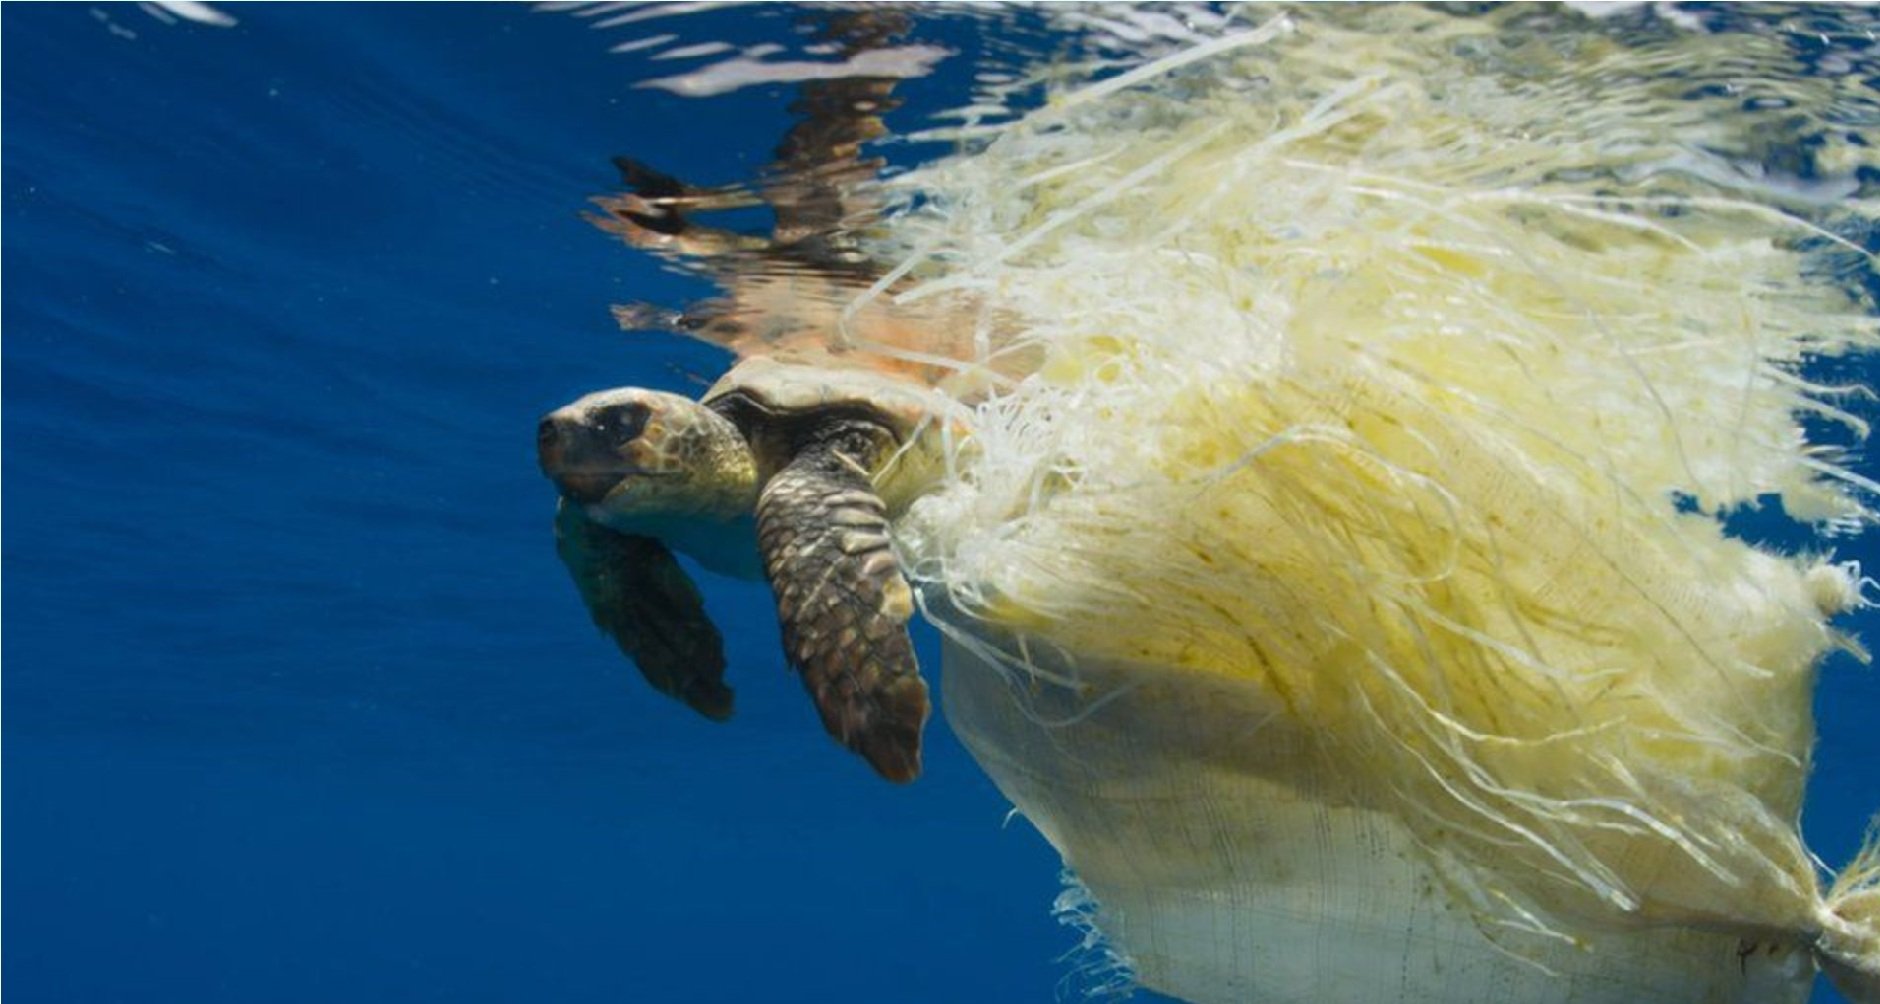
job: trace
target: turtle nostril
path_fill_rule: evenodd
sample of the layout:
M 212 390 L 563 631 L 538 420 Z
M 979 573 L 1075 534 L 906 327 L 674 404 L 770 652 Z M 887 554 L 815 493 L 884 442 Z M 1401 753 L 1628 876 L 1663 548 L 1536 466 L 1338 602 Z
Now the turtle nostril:
M 547 450 L 556 445 L 560 438 L 560 427 L 553 417 L 543 418 L 538 427 L 538 450 Z

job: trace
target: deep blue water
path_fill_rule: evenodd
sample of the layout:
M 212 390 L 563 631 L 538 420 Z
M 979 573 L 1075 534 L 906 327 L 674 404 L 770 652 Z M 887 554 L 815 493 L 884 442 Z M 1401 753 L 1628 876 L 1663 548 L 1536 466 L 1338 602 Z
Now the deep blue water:
M 3 44 L 4 632 L 4 990 L 13 1001 L 1033 1001 L 1050 999 L 1076 937 L 1050 918 L 1057 858 L 1006 805 L 937 720 L 920 783 L 890 787 L 828 741 L 781 657 L 764 586 L 705 577 L 709 602 L 726 633 L 740 715 L 720 727 L 649 691 L 587 622 L 550 543 L 551 494 L 532 457 L 536 417 L 583 391 L 627 382 L 689 391 L 724 365 L 713 349 L 615 330 L 606 305 L 631 297 L 678 304 L 706 290 L 608 239 L 578 217 L 587 197 L 617 187 L 608 156 L 625 152 L 703 182 L 747 178 L 781 133 L 787 88 L 759 87 L 703 102 L 630 87 L 645 72 L 576 20 L 509 6 L 236 6 L 237 27 L 167 24 L 135 6 L 13 6 L 0 11 Z M 1880 795 L 1880 680 L 1843 659 L 1827 666 L 1808 834 L 1825 861 L 1845 862 Z M 960 64 L 906 92 L 962 97 Z M 920 632 L 923 664 L 938 666 L 932 633 Z M 749 30 L 750 12 L 712 14 Z

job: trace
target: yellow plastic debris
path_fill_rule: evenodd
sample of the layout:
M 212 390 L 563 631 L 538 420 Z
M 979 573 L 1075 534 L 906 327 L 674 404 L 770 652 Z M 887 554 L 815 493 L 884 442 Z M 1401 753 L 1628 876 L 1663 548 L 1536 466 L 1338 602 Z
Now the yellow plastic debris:
M 1058 96 L 990 139 L 901 179 L 921 199 L 884 236 L 918 284 L 888 295 L 965 303 L 999 339 L 1041 354 L 1043 367 L 961 413 L 945 488 L 917 503 L 898 530 L 931 614 L 948 630 L 944 696 L 949 721 L 1006 794 L 1058 849 L 1086 893 L 1068 898 L 1140 983 L 1195 1002 L 1802 1002 L 1819 966 L 1855 1001 L 1880 1001 L 1880 861 L 1871 850 L 1829 885 L 1798 836 L 1817 665 L 1832 650 L 1860 651 L 1830 620 L 1863 604 L 1859 570 L 1829 558 L 1829 535 L 1865 524 L 1873 487 L 1803 432 L 1804 415 L 1851 443 L 1866 431 L 1841 390 L 1817 383 L 1822 361 L 1872 350 L 1877 322 L 1848 275 L 1872 264 L 1834 228 L 1861 205 L 1833 186 L 1864 153 L 1845 126 L 1817 147 L 1825 182 L 1754 175 L 1757 151 L 1802 138 L 1852 84 L 1770 76 L 1785 101 L 1778 116 L 1702 86 L 1709 74 L 1747 81 L 1786 58 L 1777 40 L 1677 32 L 1628 39 L 1557 9 L 1465 17 L 1397 5 L 1257 17 L 1236 35 Z M 1776 554 L 1725 533 L 1720 515 L 1755 504 L 1808 524 L 1821 535 L 1809 554 Z

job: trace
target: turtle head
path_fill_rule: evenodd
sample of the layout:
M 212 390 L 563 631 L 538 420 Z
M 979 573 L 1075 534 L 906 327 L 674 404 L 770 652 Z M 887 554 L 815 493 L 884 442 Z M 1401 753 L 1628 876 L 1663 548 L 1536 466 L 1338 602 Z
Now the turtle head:
M 757 475 L 749 446 L 733 424 L 710 407 L 679 395 L 640 388 L 618 388 L 588 395 L 545 416 L 538 430 L 538 451 L 542 469 L 565 498 L 584 506 L 592 517 L 603 524 L 627 532 L 675 519 L 732 519 L 751 515 L 758 492 Z

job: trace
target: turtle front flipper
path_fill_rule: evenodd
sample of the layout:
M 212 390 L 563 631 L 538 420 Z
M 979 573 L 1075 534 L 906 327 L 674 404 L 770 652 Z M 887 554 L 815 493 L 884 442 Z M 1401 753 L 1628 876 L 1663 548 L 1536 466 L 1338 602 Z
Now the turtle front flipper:
M 558 554 L 568 569 L 595 624 L 612 639 L 654 688 L 681 700 L 706 717 L 722 722 L 732 714 L 733 693 L 723 681 L 725 662 L 721 635 L 706 614 L 700 592 L 666 546 L 656 538 L 620 533 L 592 521 L 579 505 L 563 499 L 559 505 L 555 522 Z
M 759 544 L 778 605 L 786 654 L 811 693 L 829 734 L 866 759 L 886 780 L 912 781 L 921 772 L 920 741 L 930 704 L 906 627 L 913 610 L 912 595 L 890 548 L 885 507 L 870 483 L 868 473 L 893 445 L 893 437 L 878 424 L 853 419 L 836 421 L 815 432 L 764 486 L 756 508 Z

